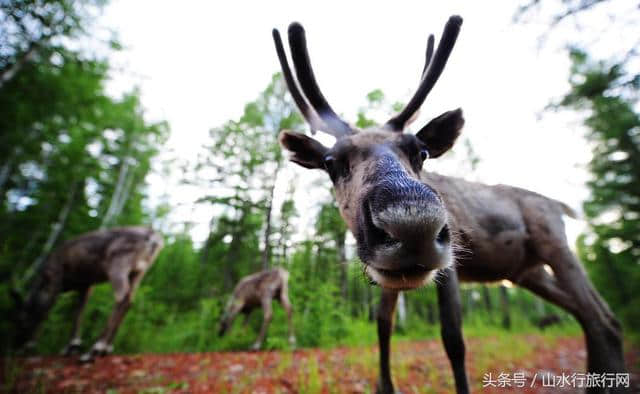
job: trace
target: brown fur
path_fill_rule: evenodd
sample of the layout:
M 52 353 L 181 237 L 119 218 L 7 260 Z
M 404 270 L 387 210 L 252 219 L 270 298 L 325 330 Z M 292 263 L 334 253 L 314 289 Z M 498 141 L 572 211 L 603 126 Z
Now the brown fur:
M 438 157 L 452 147 L 464 123 L 461 110 L 449 111 L 433 119 L 414 136 L 402 133 L 411 117 L 418 109 L 440 74 L 453 47 L 462 22 L 461 17 L 453 16 L 448 21 L 432 63 L 433 37 L 429 38 L 426 60 L 419 89 L 402 112 L 380 127 L 363 132 L 345 124 L 329 106 L 316 83 L 309 61 L 302 27 L 294 22 L 289 30 L 291 50 L 301 92 L 289 68 L 278 33 L 274 31 L 276 49 L 287 85 L 299 109 L 314 129 L 319 128 L 339 139 L 331 149 L 304 135 L 285 131 L 280 134 L 280 143 L 292 153 L 291 160 L 304 167 L 326 169 L 333 182 L 337 201 L 342 216 L 358 242 L 358 253 L 369 276 L 383 287 L 378 317 L 378 334 L 380 350 L 380 378 L 377 388 L 378 393 L 394 393 L 389 364 L 392 321 L 399 290 L 419 287 L 429 278 L 421 269 L 431 272 L 449 262 L 447 257 L 452 248 L 458 258 L 456 269 L 449 270 L 436 281 L 443 342 L 453 369 L 457 393 L 469 393 L 465 367 L 465 349 L 461 331 L 461 308 L 458 279 L 483 282 L 507 279 L 526 288 L 572 313 L 583 326 L 587 343 L 589 372 L 624 372 L 620 326 L 606 304 L 594 289 L 580 264 L 567 245 L 562 215 L 572 213 L 565 204 L 526 190 L 500 185 L 491 186 L 423 172 L 422 165 L 427 156 Z M 552 268 L 553 274 L 546 273 L 544 263 Z M 594 387 L 593 392 L 605 391 Z
M 506 279 L 529 290 L 573 314 L 583 327 L 586 335 L 588 354 L 588 372 L 625 372 L 622 350 L 620 325 L 606 303 L 592 286 L 583 268 L 568 246 L 562 216 L 566 214 L 575 218 L 575 213 L 564 203 L 524 189 L 505 185 L 488 185 L 423 171 L 418 173 L 412 168 L 406 155 L 395 149 L 406 171 L 437 191 L 444 203 L 448 214 L 448 222 L 454 235 L 454 252 L 456 256 L 456 271 L 461 281 L 476 282 L 492 282 Z M 351 167 L 351 176 L 334 184 L 336 197 L 342 216 L 352 231 L 357 231 L 358 222 L 356 216 L 359 201 L 367 192 L 375 157 L 365 154 L 377 144 L 393 145 L 401 136 L 394 134 L 375 131 L 360 133 L 337 142 L 347 151 Z M 548 273 L 544 268 L 545 264 L 552 268 L 553 273 Z
M 81 342 L 80 329 L 82 313 L 94 284 L 109 281 L 113 288 L 116 304 L 104 331 L 88 353 L 82 356 L 82 361 L 88 361 L 96 355 L 102 355 L 112 350 L 112 343 L 118 328 L 131 303 L 134 294 L 144 275 L 154 262 L 164 243 L 160 234 L 147 227 L 124 227 L 87 233 L 65 242 L 50 255 L 39 273 L 21 314 L 20 322 L 23 328 L 24 339 L 28 341 L 44 318 L 60 293 L 70 291 L 77 291 L 78 297 L 74 318 L 73 336 L 63 351 L 64 355 L 79 350 Z
M 259 335 L 252 347 L 255 351 L 262 346 L 267 330 L 272 318 L 272 308 L 271 304 L 273 300 L 278 300 L 286 311 L 289 325 L 289 340 L 292 345 L 295 344 L 295 339 L 292 318 L 292 308 L 288 296 L 288 286 L 289 272 L 281 268 L 268 269 L 242 278 L 235 288 L 229 301 L 220 324 L 220 335 L 224 335 L 231 326 L 236 316 L 240 313 L 245 314 L 245 325 L 252 310 L 261 307 L 263 310 L 263 323 Z

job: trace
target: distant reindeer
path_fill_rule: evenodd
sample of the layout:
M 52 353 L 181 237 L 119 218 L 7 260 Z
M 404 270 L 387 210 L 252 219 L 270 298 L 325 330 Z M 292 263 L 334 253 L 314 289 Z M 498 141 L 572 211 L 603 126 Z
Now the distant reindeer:
M 535 322 L 536 327 L 540 328 L 541 329 L 545 329 L 550 326 L 560 324 L 561 322 L 561 317 L 555 314 L 548 314 L 539 319 Z
M 330 148 L 303 134 L 287 131 L 280 133 L 280 144 L 292 153 L 290 160 L 306 168 L 324 170 L 331 178 L 341 215 L 356 238 L 359 256 L 369 277 L 383 288 L 377 317 L 380 354 L 380 379 L 376 390 L 381 393 L 394 393 L 389 364 L 390 338 L 398 292 L 422 286 L 440 270 L 441 274 L 436 281 L 443 343 L 453 369 L 457 393 L 469 392 L 465 366 L 465 348 L 461 331 L 461 309 L 458 280 L 486 282 L 508 279 L 572 313 L 581 324 L 585 334 L 588 353 L 588 372 L 625 372 L 619 323 L 589 281 L 583 269 L 567 244 L 562 214 L 573 214 L 565 204 L 524 189 L 501 185 L 490 186 L 422 171 L 426 159 L 439 157 L 453 146 L 464 124 L 461 109 L 446 112 L 432 120 L 414 135 L 403 133 L 441 74 L 457 38 L 463 19 L 454 15 L 448 21 L 434 55 L 434 36 L 429 36 L 425 63 L 419 87 L 404 109 L 382 126 L 362 131 L 343 121 L 330 106 L 318 87 L 308 55 L 304 29 L 296 22 L 289 26 L 289 43 L 297 77 L 297 83 L 290 69 L 279 33 L 274 28 L 273 37 L 286 83 L 294 101 L 314 132 L 319 129 L 336 137 L 336 143 Z M 469 251 L 460 255 L 453 270 L 455 250 Z M 544 269 L 545 263 L 552 268 L 553 274 Z M 604 388 L 592 388 L 591 392 L 602 392 Z M 618 387 L 610 390 L 620 392 L 627 389 Z
M 19 307 L 17 341 L 19 346 L 33 340 L 36 330 L 47 315 L 59 294 L 69 291 L 76 291 L 78 296 L 75 308 L 72 335 L 70 342 L 62 351 L 65 356 L 79 351 L 82 343 L 80 329 L 83 310 L 87 302 L 94 284 L 109 281 L 113 288 L 116 304 L 104 330 L 90 350 L 81 357 L 81 361 L 90 361 L 94 357 L 110 353 L 113 349 L 112 343 L 118 328 L 131 304 L 133 296 L 145 273 L 151 266 L 163 246 L 163 241 L 160 234 L 147 227 L 124 227 L 96 231 L 84 234 L 68 241 L 51 253 L 39 272 L 25 302 L 18 298 Z
M 288 286 L 289 272 L 280 267 L 255 273 L 245 277 L 237 284 L 227 305 L 220 324 L 219 335 L 223 336 L 230 328 L 236 316 L 240 313 L 245 315 L 244 322 L 245 326 L 252 310 L 261 307 L 263 311 L 263 322 L 258 336 L 251 349 L 257 350 L 261 348 L 269 325 L 272 318 L 272 300 L 278 300 L 286 311 L 289 329 L 289 341 L 292 346 L 296 343 L 292 320 L 292 308 L 288 296 Z

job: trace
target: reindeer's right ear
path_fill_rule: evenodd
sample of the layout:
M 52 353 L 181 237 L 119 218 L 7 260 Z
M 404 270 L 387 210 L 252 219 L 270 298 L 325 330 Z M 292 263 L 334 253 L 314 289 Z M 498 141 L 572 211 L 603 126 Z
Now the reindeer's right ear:
M 303 134 L 289 131 L 281 131 L 279 138 L 280 144 L 287 150 L 291 152 L 290 160 L 306 168 L 313 169 L 324 169 L 324 157 L 329 149 L 317 141 Z

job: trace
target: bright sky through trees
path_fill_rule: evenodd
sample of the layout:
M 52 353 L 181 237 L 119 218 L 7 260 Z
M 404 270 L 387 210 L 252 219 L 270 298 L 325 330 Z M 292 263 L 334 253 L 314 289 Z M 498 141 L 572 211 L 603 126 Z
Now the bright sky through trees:
M 373 89 L 381 89 L 391 101 L 406 101 L 416 87 L 423 62 L 427 35 L 432 32 L 438 38 L 449 15 L 460 14 L 464 21 L 459 40 L 443 76 L 423 107 L 416 126 L 447 110 L 462 106 L 467 122 L 463 133 L 468 136 L 481 161 L 476 174 L 462 174 L 433 162 L 427 167 L 451 175 L 469 177 L 485 182 L 518 185 L 559 199 L 578 209 L 586 196 L 584 164 L 588 161 L 589 153 L 580 124 L 575 115 L 546 113 L 539 116 L 544 107 L 567 90 L 569 62 L 564 45 L 569 41 L 587 41 L 606 58 L 624 41 L 624 37 L 601 37 L 599 26 L 605 27 L 608 20 L 593 20 L 589 29 L 579 31 L 572 23 L 560 24 L 542 48 L 538 38 L 549 29 L 544 15 L 539 15 L 526 24 L 512 22 L 516 5 L 502 4 L 489 8 L 482 2 L 427 3 L 423 2 L 366 3 L 354 2 L 233 2 L 229 3 L 195 2 L 178 7 L 170 2 L 142 1 L 115 1 L 107 7 L 99 25 L 115 29 L 126 49 L 113 60 L 128 71 L 115 75 L 111 88 L 115 93 L 139 84 L 144 104 L 151 118 L 165 119 L 171 124 L 172 134 L 167 145 L 180 159 L 192 159 L 207 139 L 208 130 L 240 115 L 245 103 L 254 99 L 279 69 L 271 37 L 271 28 L 276 27 L 284 32 L 291 21 L 300 21 L 306 27 L 311 56 L 321 87 L 334 108 L 353 122 L 358 108 L 365 104 L 365 95 Z M 152 178 L 152 194 L 169 191 L 173 205 L 181 205 L 171 213 L 175 221 L 195 221 L 194 237 L 203 240 L 210 214 L 193 209 L 191 202 L 200 194 L 197 190 L 168 184 L 166 178 Z M 570 232 L 576 233 L 581 225 L 570 222 Z

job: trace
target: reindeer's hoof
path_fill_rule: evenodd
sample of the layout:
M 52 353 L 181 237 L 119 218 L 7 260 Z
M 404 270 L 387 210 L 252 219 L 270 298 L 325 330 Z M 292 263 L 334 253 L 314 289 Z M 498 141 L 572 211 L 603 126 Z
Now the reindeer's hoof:
M 81 350 L 81 344 L 71 343 L 70 343 L 62 349 L 61 354 L 61 355 L 66 357 L 75 355 L 80 354 Z
M 399 391 L 395 391 L 395 390 L 392 384 L 381 384 L 379 381 L 376 387 L 376 394 L 401 394 L 403 393 Z
M 250 349 L 253 351 L 259 351 L 261 347 L 261 343 L 259 342 L 257 342 L 253 344 Z
M 79 362 L 84 364 L 88 363 L 92 363 L 94 360 L 94 355 L 92 351 L 89 351 L 80 356 L 78 359 Z
M 36 353 L 36 342 L 32 340 L 31 340 L 17 350 L 17 354 L 21 356 L 27 356 L 32 355 Z
M 289 343 L 292 348 L 295 348 L 296 346 L 296 340 L 295 336 L 290 336 L 289 339 Z
M 84 354 L 79 358 L 80 362 L 92 362 L 95 357 L 99 357 L 107 355 L 113 352 L 113 346 L 104 344 L 104 343 L 100 341 L 93 345 L 90 351 Z
M 63 356 L 70 356 L 79 354 L 81 350 L 82 341 L 79 339 L 74 339 L 62 349 L 61 354 Z

